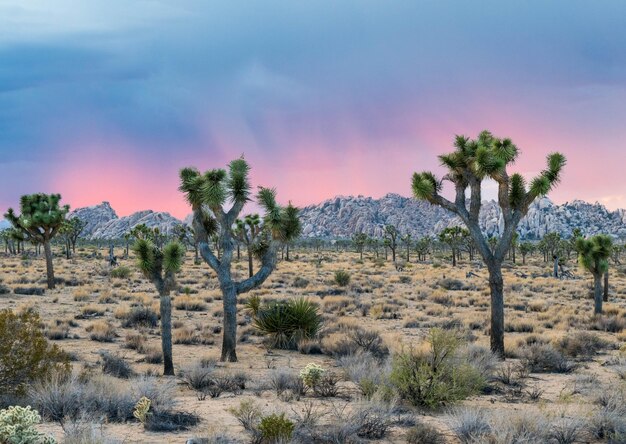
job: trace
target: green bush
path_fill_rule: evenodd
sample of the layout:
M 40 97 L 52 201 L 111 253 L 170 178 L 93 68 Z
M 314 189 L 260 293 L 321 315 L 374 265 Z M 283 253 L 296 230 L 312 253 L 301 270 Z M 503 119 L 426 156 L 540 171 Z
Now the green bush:
M 0 411 L 0 442 L 10 444 L 53 444 L 56 442 L 54 438 L 42 434 L 36 430 L 35 426 L 41 422 L 41 417 L 36 410 L 32 410 L 30 406 L 24 407 L 14 406 Z
M 349 273 L 343 270 L 339 270 L 334 272 L 334 280 L 337 285 L 343 287 L 347 286 L 350 283 L 351 277 Z
M 55 345 L 51 345 L 45 337 L 41 327 L 41 322 L 37 313 L 30 310 L 17 314 L 8 309 L 0 311 L 0 393 L 4 395 L 23 395 L 30 383 L 43 379 L 53 373 L 67 374 L 70 370 L 69 357 Z
M 110 273 L 110 276 L 114 278 L 122 279 L 126 279 L 130 277 L 132 271 L 129 267 L 123 266 L 119 266 L 119 267 L 112 269 Z
M 262 306 L 258 300 L 251 298 L 247 306 L 253 313 L 253 326 L 263 333 L 270 336 L 272 347 L 283 349 L 297 349 L 297 344 L 302 340 L 313 338 L 320 330 L 322 322 L 317 305 L 307 299 L 301 298 L 275 302 Z
M 288 442 L 291 440 L 294 429 L 294 423 L 285 417 L 284 413 L 279 414 L 272 414 L 261 418 L 258 428 L 261 434 L 263 441 L 271 444 L 278 443 Z
M 433 328 L 429 333 L 428 340 L 429 348 L 428 352 L 404 351 L 397 354 L 393 357 L 390 381 L 397 391 L 399 396 L 416 406 L 423 406 L 432 408 L 453 403 L 466 398 L 480 391 L 486 382 L 478 370 L 458 358 L 457 352 L 462 342 L 460 338 L 453 332 Z

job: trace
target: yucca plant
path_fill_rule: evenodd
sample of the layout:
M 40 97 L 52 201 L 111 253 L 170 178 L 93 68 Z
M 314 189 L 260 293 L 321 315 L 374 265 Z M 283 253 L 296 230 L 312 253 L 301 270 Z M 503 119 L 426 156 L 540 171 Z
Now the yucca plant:
M 171 291 L 176 288 L 176 282 L 175 275 L 180 271 L 185 254 L 185 248 L 179 243 L 175 241 L 169 243 L 163 248 L 156 245 L 150 235 L 147 234 L 138 238 L 133 247 L 134 252 L 137 258 L 137 265 L 146 278 L 154 284 L 159 294 L 160 300 L 161 332 L 164 369 L 164 375 L 174 375 L 172 351 L 171 315 Z
M 222 291 L 224 322 L 221 361 L 236 361 L 237 296 L 258 287 L 266 280 L 276 267 L 278 248 L 291 242 L 300 235 L 301 227 L 298 216 L 299 210 L 290 203 L 284 207 L 277 204 L 275 189 L 260 187 L 256 197 L 258 203 L 265 213 L 262 219 L 261 231 L 256 237 L 252 250 L 262 263 L 258 271 L 246 279 L 236 282 L 231 271 L 231 265 L 236 244 L 236 222 L 246 203 L 251 200 L 251 186 L 249 182 L 249 166 L 243 157 L 229 162 L 228 171 L 221 169 L 213 169 L 202 173 L 194 168 L 186 168 L 180 171 L 181 182 L 180 189 L 185 195 L 193 210 L 193 228 L 202 259 L 215 271 Z M 212 251 L 210 241 L 212 237 L 217 238 L 217 247 L 222 255 L 217 255 Z M 228 203 L 232 204 L 229 209 L 224 208 Z
M 565 156 L 559 153 L 552 153 L 547 156 L 547 167 L 527 185 L 523 176 L 517 173 L 509 175 L 507 168 L 514 163 L 520 152 L 509 138 L 501 139 L 493 136 L 489 131 L 482 131 L 474 141 L 464 136 L 457 136 L 454 143 L 455 149 L 452 153 L 439 156 L 441 163 L 447 170 L 447 174 L 441 180 L 430 172 L 414 173 L 412 180 L 412 190 L 415 198 L 426 200 L 431 203 L 442 207 L 457 215 L 468 229 L 476 247 L 488 269 L 491 298 L 491 350 L 504 358 L 504 286 L 502 274 L 502 264 L 511 244 L 515 232 L 520 221 L 527 213 L 530 205 L 537 197 L 545 195 L 559 183 L 562 170 L 566 162 Z M 479 218 L 482 201 L 482 182 L 487 179 L 493 179 L 498 185 L 498 203 L 501 208 L 504 228 L 493 249 L 489 245 L 487 238 L 481 229 Z M 455 200 L 451 201 L 442 196 L 443 181 L 451 181 L 455 190 Z M 469 189 L 470 193 L 469 205 L 465 194 Z
M 613 246 L 613 242 L 610 236 L 606 235 L 597 235 L 587 239 L 580 237 L 576 239 L 576 249 L 578 253 L 579 264 L 593 275 L 594 283 L 594 311 L 597 315 L 602 313 L 603 297 L 602 290 L 602 276 L 608 272 L 610 258 Z
M 271 346 L 280 349 L 296 349 L 298 344 L 301 340 L 314 338 L 321 328 L 322 320 L 316 304 L 304 298 L 298 298 L 285 301 L 272 302 L 266 305 L 261 305 L 258 300 L 252 300 L 247 304 L 253 313 L 253 326 L 271 338 Z

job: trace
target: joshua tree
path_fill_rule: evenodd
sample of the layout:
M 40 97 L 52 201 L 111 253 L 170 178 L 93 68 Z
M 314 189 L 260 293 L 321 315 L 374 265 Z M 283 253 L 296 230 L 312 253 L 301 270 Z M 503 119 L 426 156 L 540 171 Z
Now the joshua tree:
M 397 241 L 399 233 L 394 225 L 386 225 L 384 228 L 384 232 L 383 234 L 386 246 L 390 248 L 392 252 L 392 259 L 394 263 L 396 260 L 396 255 Z
M 466 242 L 469 236 L 469 232 L 468 230 L 458 226 L 454 226 L 446 228 L 440 232 L 439 236 L 439 240 L 443 243 L 449 246 L 452 252 L 452 264 L 455 268 L 457 264 L 457 259 L 461 248 Z
M 527 264 L 526 263 L 526 258 L 528 254 L 532 254 L 533 253 L 535 249 L 535 245 L 531 242 L 525 241 L 526 242 L 521 242 L 519 246 L 520 253 L 522 256 L 523 265 Z
M 193 227 L 203 260 L 216 272 L 223 297 L 224 326 L 221 359 L 225 361 L 236 361 L 237 296 L 261 285 L 276 267 L 278 249 L 282 243 L 291 241 L 298 237 L 302 230 L 298 216 L 299 210 L 290 204 L 286 207 L 279 206 L 276 201 L 276 193 L 274 189 L 260 187 L 257 196 L 257 201 L 265 211 L 262 230 L 254 247 L 255 255 L 261 260 L 261 267 L 253 276 L 241 281 L 235 281 L 231 271 L 231 265 L 235 243 L 233 227 L 246 202 L 250 201 L 249 164 L 242 158 L 230 162 L 227 173 L 224 169 L 214 169 L 201 174 L 196 168 L 186 168 L 180 171 L 181 183 L 180 190 L 184 193 L 193 210 Z M 210 247 L 210 235 L 217 233 L 222 256 L 217 258 Z M 224 207 L 228 200 L 232 205 L 227 211 Z
M 418 256 L 418 261 L 426 260 L 426 256 L 430 253 L 432 245 L 432 239 L 429 237 L 423 237 L 416 242 L 414 246 L 416 252 Z
M 47 283 L 48 289 L 55 289 L 55 283 L 50 239 L 54 238 L 61 228 L 69 209 L 69 205 L 59 206 L 59 201 L 62 199 L 60 194 L 47 195 L 42 193 L 21 196 L 20 205 L 21 215 L 17 216 L 12 208 L 9 208 L 4 217 L 29 240 L 38 244 L 43 244 L 45 253 L 47 274 Z
M 69 260 L 71 249 L 71 253 L 75 253 L 75 249 L 76 243 L 78 239 L 82 233 L 87 224 L 86 222 L 77 217 L 73 217 L 65 220 L 60 230 L 60 234 L 61 233 L 66 245 L 66 256 Z
M 412 235 L 409 233 L 405 234 L 407 235 L 401 237 L 401 241 L 403 242 L 406 247 L 406 260 L 408 264 L 410 261 L 410 250 L 412 243 Z
M 261 232 L 261 223 L 260 216 L 256 214 L 245 215 L 244 219 L 237 219 L 236 222 L 235 235 L 236 239 L 245 244 L 246 246 L 248 258 L 248 265 L 249 277 L 253 277 L 253 260 L 254 252 L 253 250 L 257 237 Z
M 352 242 L 355 247 L 356 251 L 360 254 L 360 259 L 362 262 L 363 258 L 363 251 L 365 247 L 368 242 L 368 237 L 365 233 L 361 232 L 359 232 L 352 235 Z
M 159 294 L 160 300 L 161 333 L 164 370 L 164 375 L 174 375 L 172 351 L 171 315 L 171 299 L 170 294 L 176 287 L 175 275 L 180 271 L 185 254 L 185 248 L 178 242 L 174 241 L 169 243 L 163 248 L 157 246 L 154 242 L 153 235 L 138 232 L 139 236 L 133 246 L 133 250 L 137 258 L 137 265 L 146 278 L 154 284 Z
M 491 297 L 491 350 L 504 358 L 504 289 L 502 273 L 502 264 L 520 220 L 526 215 L 530 205 L 537 197 L 547 194 L 559 181 L 561 171 L 566 161 L 561 153 L 552 153 L 547 158 L 547 168 L 534 178 L 527 189 L 523 176 L 516 174 L 509 175 L 506 168 L 513 163 L 518 155 L 518 150 L 511 140 L 497 138 L 487 131 L 483 131 L 474 141 L 464 136 L 457 136 L 454 144 L 456 149 L 451 153 L 438 157 L 449 172 L 443 179 L 451 182 L 455 189 L 455 198 L 453 202 L 440 195 L 444 184 L 431 172 L 415 173 L 412 179 L 412 187 L 414 196 L 440 206 L 456 214 L 468 228 L 478 250 L 488 268 Z M 495 250 L 491 250 L 479 224 L 479 215 L 481 207 L 481 185 L 484 179 L 494 179 L 498 185 L 498 203 L 501 209 L 504 222 L 504 229 Z M 466 192 L 470 190 L 469 209 L 466 198 Z
M 608 272 L 610 255 L 613 244 L 611 237 L 607 235 L 597 235 L 587 239 L 580 237 L 577 241 L 576 246 L 579 256 L 579 264 L 593 275 L 594 283 L 594 312 L 598 314 L 602 313 L 603 294 L 602 287 L 602 276 Z

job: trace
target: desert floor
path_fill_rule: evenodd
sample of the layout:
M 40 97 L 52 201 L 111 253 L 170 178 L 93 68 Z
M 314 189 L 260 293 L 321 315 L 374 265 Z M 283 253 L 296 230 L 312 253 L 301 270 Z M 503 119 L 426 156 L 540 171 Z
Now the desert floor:
M 241 296 L 239 308 L 238 351 L 239 363 L 217 363 L 217 372 L 245 372 L 248 380 L 242 393 L 226 393 L 202 400 L 178 378 L 174 377 L 176 409 L 200 415 L 201 424 L 186 432 L 166 433 L 146 432 L 138 421 L 104 424 L 105 434 L 129 443 L 171 443 L 224 431 L 245 440 L 246 433 L 228 409 L 249 398 L 260 404 L 265 412 L 277 411 L 292 416 L 311 403 L 324 412 L 338 411 L 359 402 L 360 392 L 354 383 L 341 380 L 338 397 L 322 398 L 306 395 L 298 400 L 278 397 L 270 382 L 272 372 L 286 368 L 296 374 L 311 361 L 342 374 L 335 358 L 326 354 L 304 354 L 297 351 L 269 350 L 252 325 L 244 303 L 250 295 L 259 295 L 264 301 L 303 295 L 318 303 L 325 318 L 321 346 L 331 350 L 342 335 L 337 325 L 356 325 L 379 332 L 391 351 L 421 343 L 430 328 L 460 329 L 471 343 L 488 346 L 489 296 L 485 269 L 477 262 L 462 261 L 455 269 L 443 258 L 408 264 L 403 271 L 397 271 L 391 261 L 376 261 L 369 252 L 362 263 L 356 253 L 327 251 L 294 251 L 290 262 L 282 261 L 263 287 Z M 615 390 L 624 385 L 624 347 L 626 340 L 626 266 L 612 268 L 610 301 L 605 304 L 605 316 L 599 320 L 592 317 L 591 276 L 576 268 L 573 257 L 569 264 L 576 278 L 560 280 L 548 276 L 552 266 L 533 256 L 528 265 L 508 264 L 504 270 L 508 358 L 498 369 L 488 391 L 459 403 L 492 411 L 506 417 L 522 412 L 536 412 L 543 416 L 588 417 L 597 407 L 594 399 L 604 390 Z M 73 285 L 63 285 L 42 295 L 3 294 L 0 298 L 0 309 L 20 310 L 31 306 L 40 313 L 48 338 L 72 355 L 73 373 L 101 372 L 101 351 L 107 351 L 128 361 L 136 374 L 161 375 L 162 365 L 145 362 L 148 352 L 158 353 L 160 346 L 159 327 L 122 327 L 133 305 L 153 308 L 158 314 L 158 297 L 153 286 L 137 271 L 131 258 L 120 262 L 133 271 L 129 277 L 113 278 L 104 258 L 90 258 L 94 249 L 85 247 L 71 261 L 57 255 L 54 260 L 56 276 Z M 222 301 L 216 278 L 205 264 L 195 265 L 190 252 L 178 280 L 182 290 L 173 296 L 174 360 L 177 374 L 203 360 L 219 358 Z M 570 357 L 576 369 L 567 373 L 533 373 L 518 376 L 515 370 L 517 349 L 536 341 L 554 343 L 579 331 L 589 331 L 606 341 L 605 347 L 589 359 Z M 43 258 L 0 257 L 0 277 L 8 288 L 44 287 L 45 265 Z M 449 442 L 458 442 L 450 428 L 450 406 L 433 411 L 407 407 L 403 415 L 413 415 L 443 431 Z M 402 442 L 407 429 L 398 422 L 381 442 Z M 347 270 L 352 278 L 347 287 L 339 287 L 333 280 L 335 270 Z M 140 353 L 125 346 L 130 336 L 146 336 Z M 46 423 L 41 428 L 62 440 L 62 428 L 56 423 Z M 113 342 L 93 340 L 92 333 L 109 328 Z M 247 276 L 247 262 L 243 259 L 233 265 L 240 278 Z M 479 276 L 465 278 L 470 269 Z M 110 377 L 111 385 L 125 381 Z

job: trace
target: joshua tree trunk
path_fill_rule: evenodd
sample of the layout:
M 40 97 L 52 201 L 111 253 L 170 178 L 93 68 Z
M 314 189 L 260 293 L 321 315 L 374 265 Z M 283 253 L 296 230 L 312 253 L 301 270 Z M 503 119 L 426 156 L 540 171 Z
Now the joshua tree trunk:
M 290 260 L 289 255 L 289 245 L 288 243 L 285 247 L 286 251 L 286 253 L 285 257 L 286 261 L 289 261 Z
M 491 297 L 491 330 L 490 339 L 491 337 L 490 347 L 492 351 L 502 357 L 504 357 L 504 289 L 503 280 L 500 263 L 495 262 L 488 265 L 489 277 L 489 282 Z
M 594 276 L 594 314 L 601 314 L 602 312 L 603 297 L 602 280 L 602 275 L 597 272 Z
M 559 265 L 559 259 L 557 255 L 553 256 L 554 261 L 553 272 L 553 276 L 556 278 L 560 277 L 559 276 L 558 269 L 559 271 L 558 263 Z
M 452 252 L 452 257 L 453 267 L 456 267 L 457 263 L 456 258 L 456 251 L 453 247 Z
M 174 372 L 172 348 L 171 312 L 171 298 L 169 292 L 162 287 L 159 289 L 160 303 L 161 329 L 162 349 L 164 368 L 164 375 L 170 376 L 174 376 Z
M 237 322 L 236 318 L 237 312 L 237 292 L 235 284 L 232 281 L 221 285 L 223 297 L 224 325 L 223 339 L 221 361 L 237 362 L 236 347 L 236 342 Z
M 248 252 L 248 261 L 249 277 L 252 277 L 253 275 L 253 256 L 250 247 L 250 245 L 248 245 L 247 254 Z
M 609 290 L 609 273 L 607 270 L 604 274 L 604 283 L 603 296 L 603 300 L 604 302 L 608 302 Z
M 54 271 L 53 269 L 52 252 L 50 242 L 50 240 L 45 240 L 44 243 L 44 247 L 46 263 L 47 279 L 47 285 L 48 289 L 54 289 L 55 287 Z

